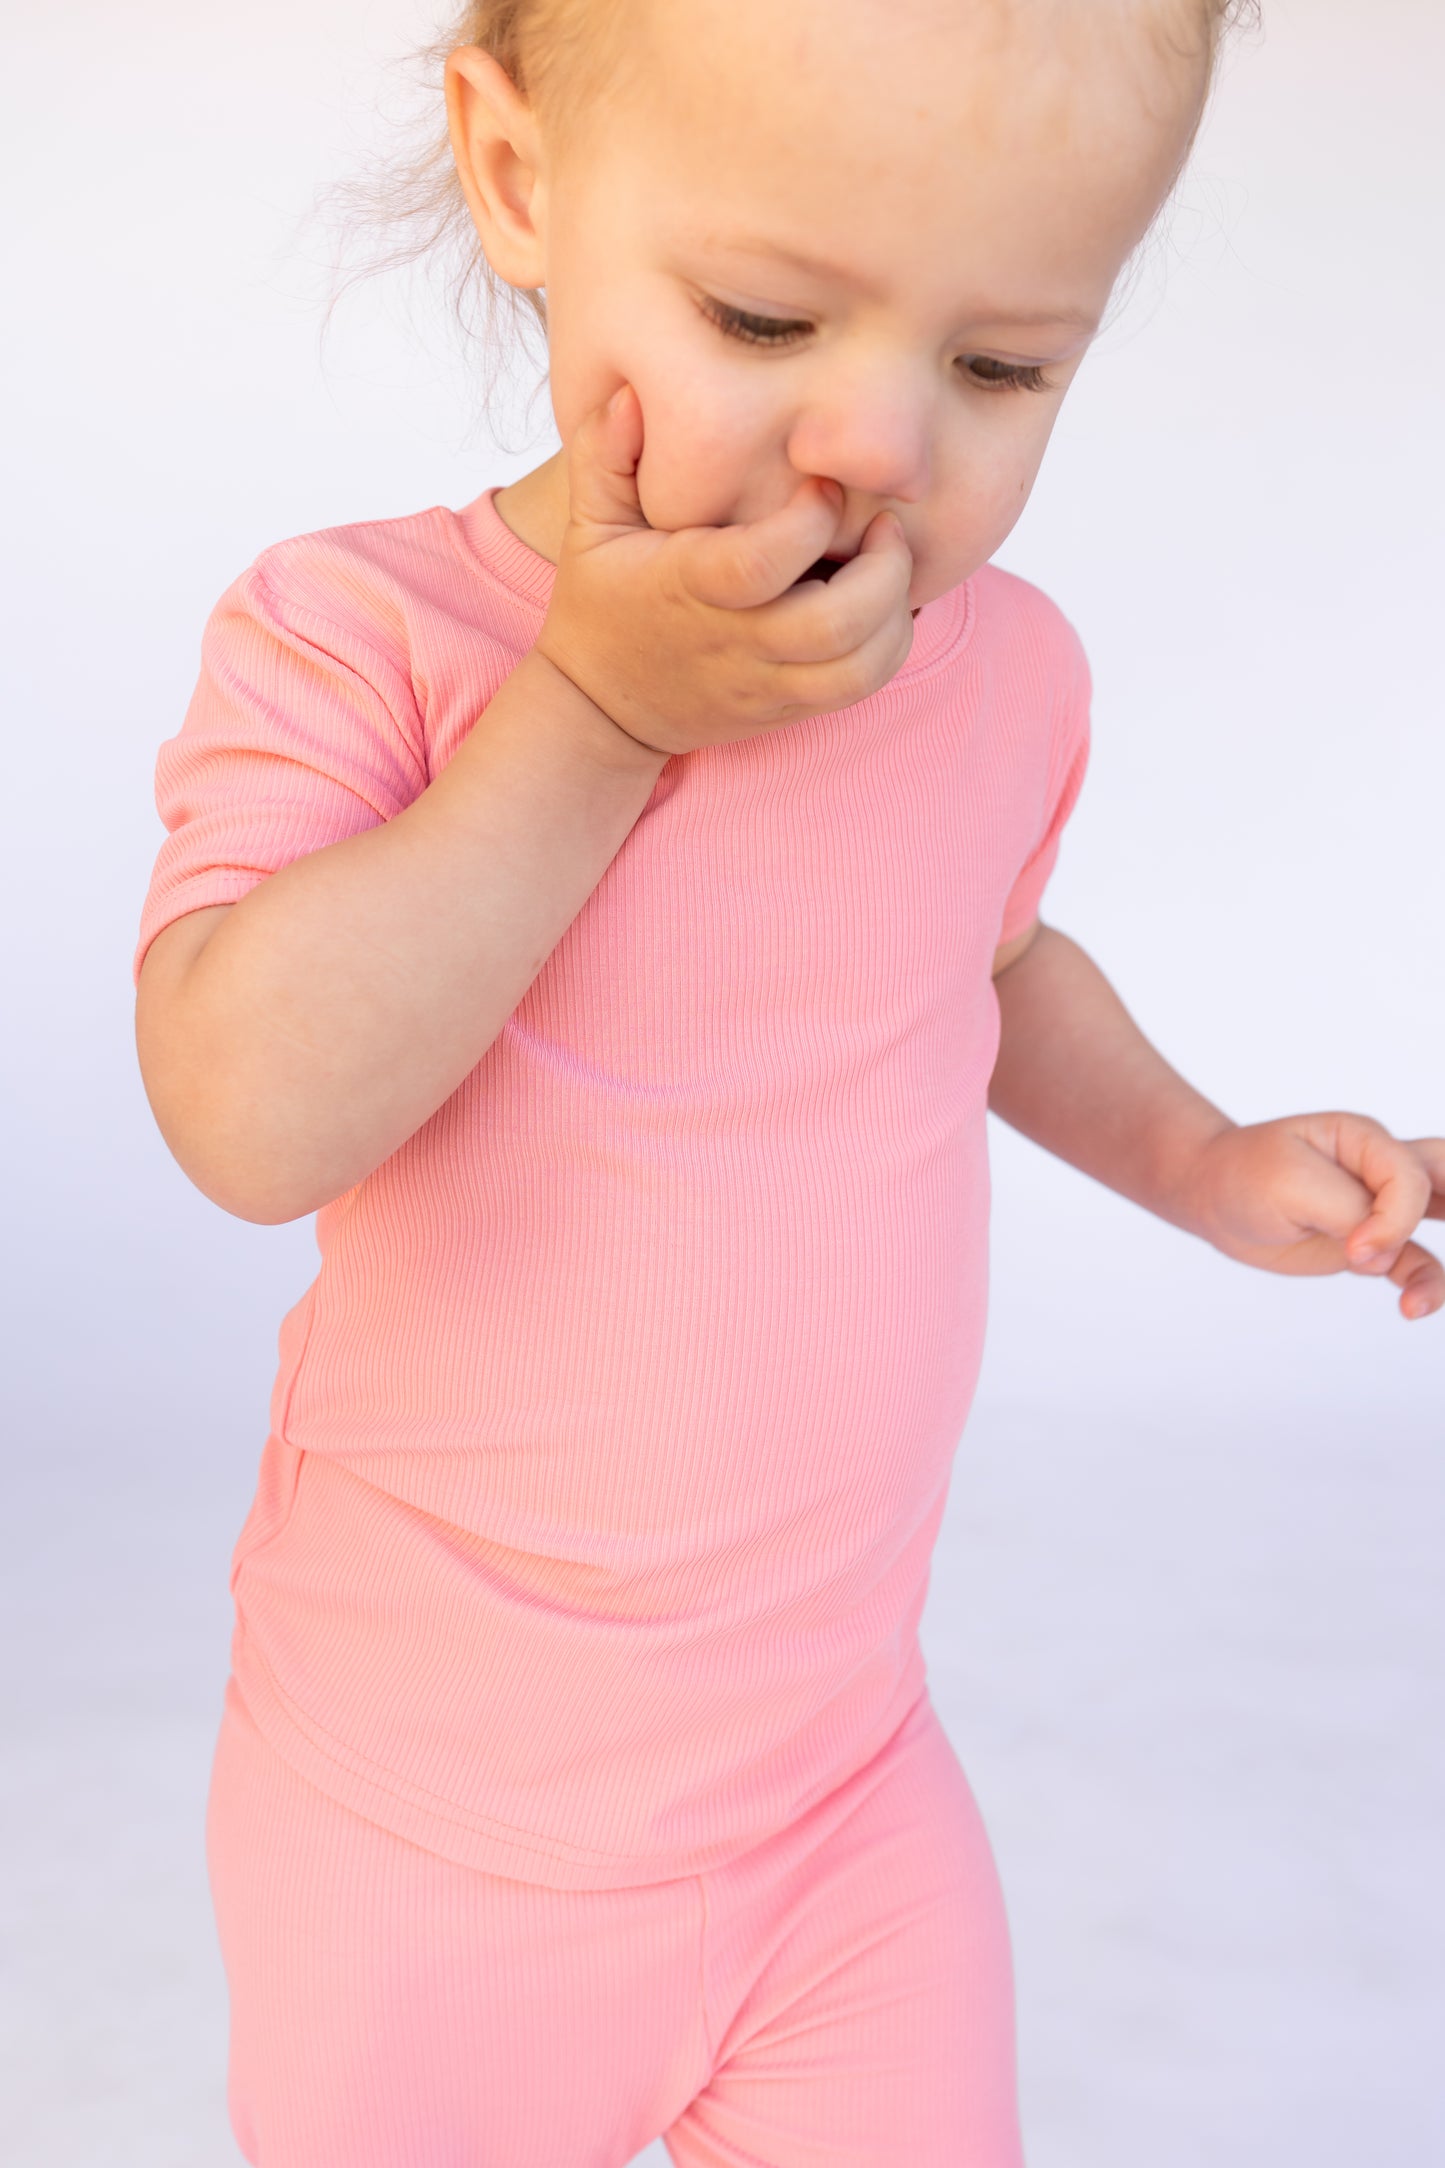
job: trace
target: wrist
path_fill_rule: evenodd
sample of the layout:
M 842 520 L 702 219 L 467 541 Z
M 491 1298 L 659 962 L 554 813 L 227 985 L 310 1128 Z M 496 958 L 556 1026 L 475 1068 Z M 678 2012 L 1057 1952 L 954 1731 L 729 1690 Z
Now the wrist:
M 566 703 L 570 720 L 574 718 L 581 746 L 608 768 L 657 775 L 671 756 L 667 750 L 649 745 L 623 728 L 539 642 L 530 650 L 520 667 L 531 671 L 547 688 L 549 697 Z
M 1204 1100 L 1199 1100 L 1172 1126 L 1161 1155 L 1159 1216 L 1200 1239 L 1213 1242 L 1213 1218 L 1209 1200 L 1217 1147 L 1222 1139 L 1236 1131 L 1239 1125 Z

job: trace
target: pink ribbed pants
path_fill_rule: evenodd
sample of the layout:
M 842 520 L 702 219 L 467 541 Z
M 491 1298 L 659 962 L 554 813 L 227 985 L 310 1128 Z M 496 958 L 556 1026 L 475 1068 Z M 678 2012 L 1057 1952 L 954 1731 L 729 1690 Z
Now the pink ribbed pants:
M 1005 1911 L 990 1844 L 970 1787 L 925 1692 L 877 1757 L 783 1832 L 714 1871 L 616 1890 L 560 1891 L 469 1869 L 420 1848 L 334 1802 L 297 1774 L 263 1740 L 228 1680 L 205 1824 L 207 1859 L 231 2006 L 229 2109 L 238 2144 L 255 2168 L 622 2168 L 660 2134 L 677 2168 L 1019 2168 L 1012 1960 Z

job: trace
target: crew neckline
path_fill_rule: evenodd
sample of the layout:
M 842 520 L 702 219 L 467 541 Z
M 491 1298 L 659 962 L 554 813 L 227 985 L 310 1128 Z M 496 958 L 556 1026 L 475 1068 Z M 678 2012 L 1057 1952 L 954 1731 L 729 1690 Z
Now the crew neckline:
M 510 593 L 545 613 L 555 581 L 556 566 L 513 532 L 494 503 L 502 484 L 494 484 L 454 514 L 471 555 Z M 974 581 L 972 576 L 923 606 L 914 622 L 913 644 L 909 656 L 889 684 L 914 679 L 952 658 L 971 634 L 976 616 Z

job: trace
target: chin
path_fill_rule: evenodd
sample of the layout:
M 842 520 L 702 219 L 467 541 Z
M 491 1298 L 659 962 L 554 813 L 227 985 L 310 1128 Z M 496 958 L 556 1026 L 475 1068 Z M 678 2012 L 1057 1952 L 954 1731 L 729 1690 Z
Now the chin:
M 909 603 L 914 615 L 948 591 L 949 582 L 940 583 L 930 578 L 916 576 L 910 584 Z
M 961 585 L 987 562 L 987 555 L 973 555 L 949 566 L 941 576 L 935 576 L 926 583 L 925 601 L 931 601 Z M 918 588 L 922 583 L 915 582 L 915 600 Z

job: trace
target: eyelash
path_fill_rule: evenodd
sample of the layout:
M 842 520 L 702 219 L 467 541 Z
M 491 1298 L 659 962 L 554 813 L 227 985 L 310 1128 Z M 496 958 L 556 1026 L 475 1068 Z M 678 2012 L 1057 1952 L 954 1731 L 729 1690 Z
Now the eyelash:
M 789 335 L 807 331 L 810 327 L 806 322 L 759 316 L 710 299 L 699 303 L 702 314 L 725 335 L 752 344 L 775 347 L 793 343 Z M 1039 391 L 1053 389 L 1039 365 L 1015 365 L 992 361 L 990 356 L 973 356 L 972 362 L 987 362 L 1001 373 L 992 377 L 971 376 L 970 381 L 981 389 L 1002 391 L 1017 390 Z

